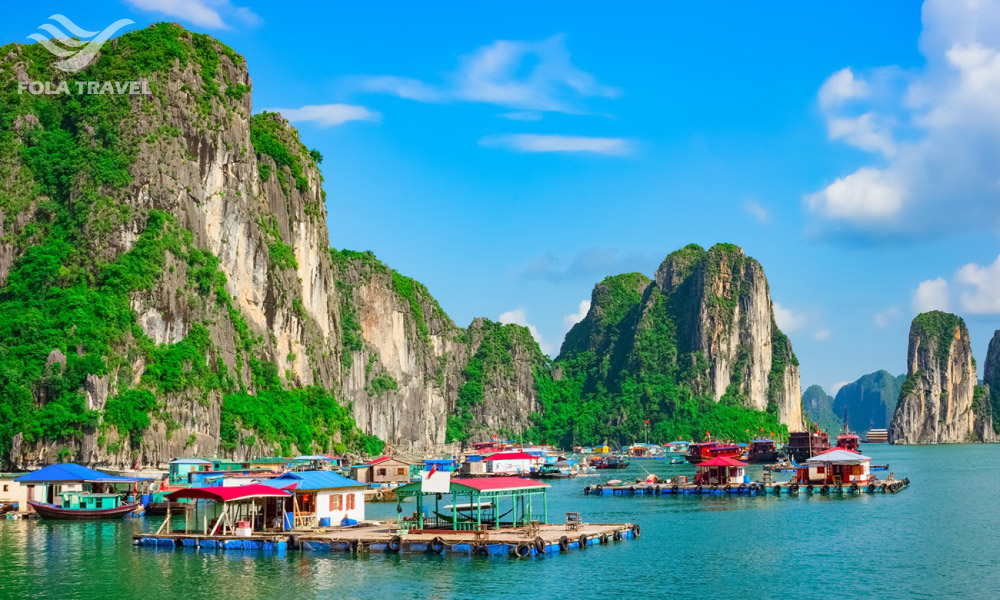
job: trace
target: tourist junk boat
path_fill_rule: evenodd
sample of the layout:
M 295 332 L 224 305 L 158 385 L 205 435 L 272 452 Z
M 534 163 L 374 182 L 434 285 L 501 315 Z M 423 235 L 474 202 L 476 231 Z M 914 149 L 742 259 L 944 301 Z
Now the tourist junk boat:
M 888 431 L 885 429 L 870 429 L 866 434 L 864 443 L 868 444 L 883 443 L 888 443 Z
M 860 437 L 848 431 L 845 433 L 837 436 L 836 444 L 835 448 L 840 448 L 854 452 L 858 452 L 860 447 Z
M 689 463 L 696 464 L 715 458 L 737 458 L 742 454 L 743 449 L 736 445 L 723 445 L 717 441 L 706 441 L 708 442 L 693 443 L 689 445 L 686 458 Z
M 802 463 L 813 456 L 830 449 L 830 445 L 828 436 L 825 432 L 819 431 L 810 432 L 794 432 L 789 435 L 788 450 L 789 458 L 795 462 Z
M 122 477 L 109 475 L 74 463 L 66 463 L 49 466 L 15 479 L 19 483 L 45 484 L 48 489 L 47 502 L 29 500 L 28 505 L 42 518 L 65 520 L 88 520 L 121 518 L 141 507 L 139 502 L 131 502 L 123 503 L 121 494 L 112 491 L 116 485 L 131 485 L 134 498 L 138 482 L 151 481 L 146 478 Z M 55 487 L 80 486 L 78 490 L 64 490 L 57 494 Z
M 747 458 L 747 462 L 753 464 L 765 464 L 777 461 L 779 452 L 775 441 L 771 439 L 755 439 L 750 444 L 749 450 Z

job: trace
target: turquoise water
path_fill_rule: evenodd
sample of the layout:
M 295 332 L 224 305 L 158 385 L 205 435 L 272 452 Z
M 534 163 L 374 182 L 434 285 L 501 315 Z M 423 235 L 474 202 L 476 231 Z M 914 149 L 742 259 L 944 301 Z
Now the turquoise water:
M 566 511 L 580 511 L 588 522 L 639 522 L 643 535 L 637 540 L 531 560 L 490 559 L 413 555 L 350 556 L 291 552 L 282 557 L 253 554 L 136 548 L 130 544 L 133 532 L 154 529 L 158 521 L 142 519 L 101 523 L 0 521 L 0 598 L 127 598 L 189 600 L 200 598 L 496 598 L 623 598 L 810 598 L 822 595 L 867 598 L 1000 598 L 1000 446 L 891 447 L 870 445 L 863 449 L 879 464 L 888 462 L 898 478 L 909 477 L 912 486 L 896 495 L 848 497 L 587 497 L 581 488 L 607 480 L 607 475 L 552 482 L 549 520 L 559 520 Z M 647 463 L 642 466 L 660 475 L 694 472 L 690 466 Z M 394 505 L 369 505 L 369 517 L 393 516 Z M 622 479 L 645 476 L 641 467 L 634 465 L 613 475 Z

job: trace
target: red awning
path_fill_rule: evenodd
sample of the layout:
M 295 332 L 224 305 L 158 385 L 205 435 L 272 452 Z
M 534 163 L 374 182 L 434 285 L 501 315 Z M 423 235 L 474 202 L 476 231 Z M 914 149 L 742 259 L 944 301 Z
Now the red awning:
M 744 467 L 748 464 L 726 457 L 717 457 L 697 464 L 700 467 L 720 467 L 724 466 L 729 467 Z
M 219 502 L 228 502 L 260 497 L 288 497 L 293 495 L 286 491 L 259 484 L 250 484 L 242 486 L 228 487 L 189 488 L 173 492 L 165 496 L 168 500 L 191 499 L 207 499 Z
M 488 477 L 486 478 L 468 478 L 452 479 L 451 483 L 463 485 L 480 491 L 537 487 L 549 487 L 549 485 L 539 481 L 517 477 Z

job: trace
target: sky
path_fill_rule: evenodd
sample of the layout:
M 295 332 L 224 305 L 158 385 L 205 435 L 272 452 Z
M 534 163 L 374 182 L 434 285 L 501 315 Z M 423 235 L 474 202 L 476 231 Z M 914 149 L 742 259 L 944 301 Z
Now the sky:
M 93 2 L 33 2 L 7 6 L 0 27 L 0 40 L 24 42 L 56 13 L 98 32 L 121 18 L 133 21 L 124 31 L 167 20 L 214 36 L 246 56 L 253 83 L 253 110 L 278 110 L 297 126 L 306 145 L 322 152 L 331 247 L 373 251 L 389 266 L 424 283 L 460 327 L 480 316 L 528 325 L 545 352 L 556 355 L 568 328 L 586 314 L 592 286 L 606 276 L 635 270 L 651 276 L 668 253 L 689 243 L 733 242 L 760 261 L 767 274 L 779 324 L 790 337 L 801 364 L 802 388 L 818 383 L 828 391 L 877 369 L 905 373 L 909 322 L 921 310 L 948 309 L 965 318 L 981 370 L 990 338 L 1000 322 L 1000 4 L 976 0 L 808 3 L 676 2 L 630 3 L 627 8 L 599 2 L 423 3 L 281 3 L 232 0 L 110 0 Z

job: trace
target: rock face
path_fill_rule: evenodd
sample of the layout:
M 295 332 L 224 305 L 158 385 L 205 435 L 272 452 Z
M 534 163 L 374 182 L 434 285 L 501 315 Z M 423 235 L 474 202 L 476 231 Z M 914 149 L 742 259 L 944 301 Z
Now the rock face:
M 818 425 L 820 429 L 829 433 L 835 433 L 843 427 L 841 420 L 833 410 L 834 398 L 828 395 L 820 385 L 811 385 L 804 391 L 802 399 L 804 413 L 810 420 Z
M 988 349 L 983 371 L 984 375 L 984 383 L 988 388 L 993 422 L 992 426 L 995 433 L 1000 434 L 1000 330 L 996 330 L 991 340 Z
M 847 410 L 849 428 L 855 432 L 862 433 L 872 428 L 888 429 L 900 394 L 900 390 L 906 378 L 905 375 L 894 376 L 884 369 L 864 376 L 853 382 L 845 385 L 838 391 L 832 409 L 836 415 L 841 415 Z
M 890 426 L 890 442 L 897 444 L 915 444 L 993 442 L 999 439 L 993 428 L 992 417 L 986 387 L 979 386 L 967 328 L 963 320 L 955 315 L 938 311 L 919 314 L 911 324 L 908 353 L 908 371 Z
M 595 287 L 589 314 L 568 333 L 558 360 L 568 362 L 592 357 L 594 368 L 608 376 L 607 388 L 613 389 L 616 372 L 647 374 L 659 372 L 700 394 L 758 411 L 767 411 L 792 430 L 804 428 L 798 363 L 788 340 L 775 324 L 768 284 L 762 266 L 733 244 L 717 244 L 707 251 L 694 244 L 670 254 L 656 272 L 654 281 L 635 273 L 608 278 Z
M 0 383 L 0 451 L 6 464 L 26 468 L 66 458 L 104 466 L 162 464 L 179 455 L 234 456 L 327 450 L 364 451 L 364 432 L 405 451 L 438 448 L 446 441 L 445 423 L 457 414 L 460 391 L 474 375 L 467 368 L 483 342 L 483 321 L 457 328 L 423 286 L 383 265 L 372 254 L 330 250 L 319 154 L 308 150 L 285 119 L 275 114 L 251 114 L 250 77 L 243 57 L 211 38 L 187 32 L 177 25 L 158 24 L 107 42 L 95 62 L 74 77 L 83 80 L 129 77 L 148 83 L 153 94 L 133 97 L 61 96 L 0 98 L 0 122 L 18 125 L 0 133 L 0 348 L 0 360 L 15 376 Z M 537 405 L 531 372 L 545 358 L 520 335 L 494 370 L 480 377 L 482 392 L 465 405 L 464 431 L 524 431 Z M 0 85 L 9 86 L 27 73 L 57 81 L 67 76 L 51 68 L 52 56 L 34 46 L 11 44 L 0 48 Z M 28 327 L 46 334 L 26 337 Z

